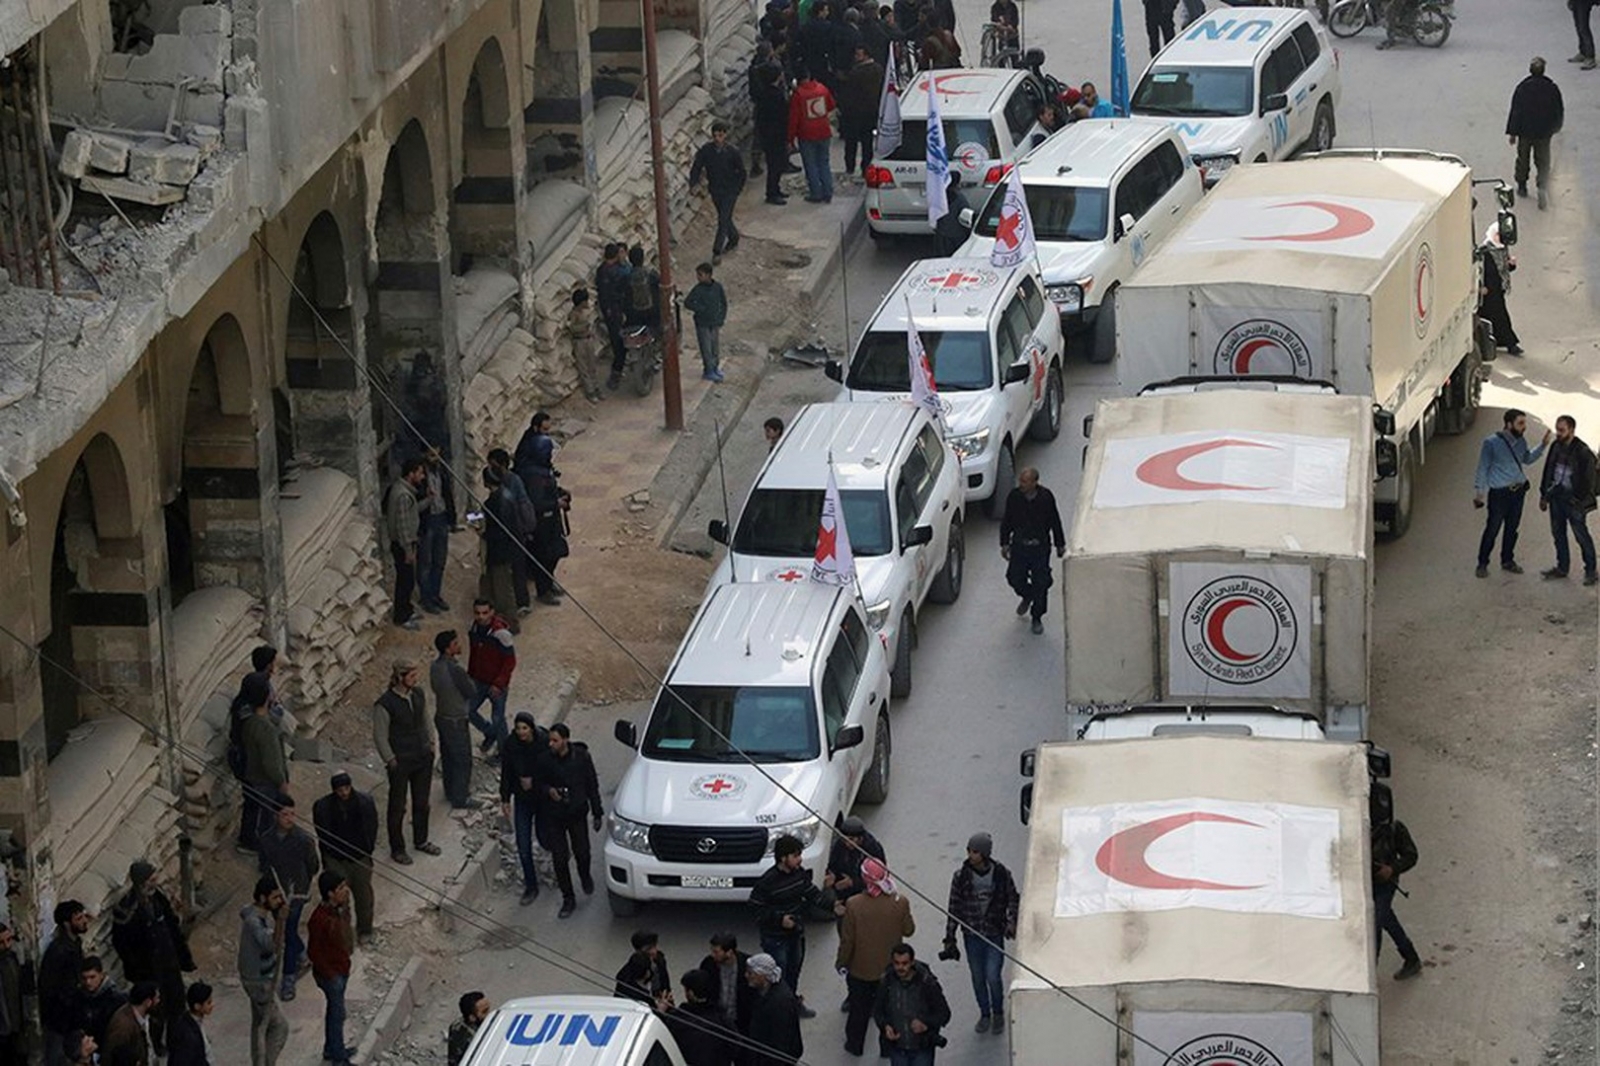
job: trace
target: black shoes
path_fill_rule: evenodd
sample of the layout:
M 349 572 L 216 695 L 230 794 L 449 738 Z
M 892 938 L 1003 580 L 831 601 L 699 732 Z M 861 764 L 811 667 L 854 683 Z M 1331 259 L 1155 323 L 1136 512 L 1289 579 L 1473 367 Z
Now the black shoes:
M 1518 563 L 1514 562 L 1502 563 L 1501 570 L 1514 574 L 1520 574 L 1525 573 L 1523 569 Z
M 595 885 L 592 876 L 586 872 L 580 875 L 580 885 L 583 892 L 587 895 L 592 895 L 595 890 Z
M 525 888 L 519 900 L 519 905 L 526 906 L 532 903 L 538 898 L 540 890 L 536 884 Z
M 569 897 L 564 899 L 562 904 L 558 912 L 558 919 L 564 919 L 568 918 L 575 912 L 576 906 L 574 898 Z
M 1015 612 L 1018 617 L 1026 615 L 1031 605 L 1031 600 L 1027 597 L 1021 597 Z
M 1407 980 L 1421 974 L 1423 967 L 1421 960 L 1415 957 L 1405 961 L 1402 967 L 1393 975 L 1393 979 L 1397 981 Z
M 415 850 L 423 854 L 431 856 L 437 856 L 441 854 L 441 850 L 438 845 L 431 842 L 419 843 L 415 844 Z

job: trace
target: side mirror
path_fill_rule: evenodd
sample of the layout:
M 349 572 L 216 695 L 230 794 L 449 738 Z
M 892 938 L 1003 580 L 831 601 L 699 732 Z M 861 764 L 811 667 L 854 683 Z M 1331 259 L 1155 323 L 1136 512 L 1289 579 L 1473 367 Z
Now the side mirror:
M 1029 363 L 1024 362 L 1012 364 L 1007 368 L 1002 379 L 1002 386 L 1026 382 L 1031 376 L 1032 368 Z
M 614 723 L 614 735 L 617 740 L 632 749 L 637 749 L 638 745 L 637 728 L 634 723 L 628 720 L 620 720 Z
M 973 209 L 969 207 L 961 209 L 958 215 L 958 219 L 962 228 L 970 232 L 973 228 L 975 223 L 975 215 Z
M 1288 97 L 1286 93 L 1274 93 L 1263 97 L 1260 107 L 1260 114 L 1264 116 L 1271 113 L 1288 109 Z
M 1373 410 L 1373 419 L 1374 431 L 1380 436 L 1392 436 L 1396 431 L 1396 422 L 1394 412 L 1375 406 Z
M 1131 213 L 1124 213 L 1118 217 L 1114 234 L 1114 240 L 1119 241 L 1131 232 L 1136 222 L 1136 220 Z
M 1391 776 L 1392 766 L 1392 760 L 1389 752 L 1385 749 L 1380 748 L 1368 741 L 1367 746 L 1367 761 L 1369 773 L 1372 777 L 1386 779 Z
M 1037 756 L 1037 750 L 1032 747 L 1021 752 L 1019 756 L 1019 775 L 1032 779 L 1035 775 Z
M 1030 821 L 1033 798 L 1034 785 L 1030 782 L 1022 787 L 1019 794 L 1019 817 L 1022 825 L 1028 825 Z
M 841 361 L 829 359 L 824 365 L 824 372 L 825 376 L 834 381 L 842 383 L 844 376 L 844 368 Z
M 1092 433 L 1092 428 L 1094 415 L 1090 414 L 1085 416 L 1082 423 L 1082 434 L 1086 439 L 1090 437 Z
M 833 752 L 843 751 L 858 746 L 863 743 L 865 734 L 862 726 L 857 724 L 850 724 L 842 727 L 835 735 L 832 747 Z
M 1508 209 L 1503 209 L 1498 213 L 1497 230 L 1501 244 L 1508 248 L 1514 245 L 1517 241 L 1518 222 L 1515 213 Z
M 930 543 L 933 537 L 933 528 L 928 525 L 919 525 L 912 528 L 905 536 L 902 543 L 902 551 L 912 547 Z
M 1375 449 L 1375 463 L 1377 478 L 1384 479 L 1395 477 L 1398 471 L 1398 446 L 1391 440 L 1384 439 L 1376 442 Z
M 719 544 L 727 545 L 729 541 L 729 533 L 726 523 L 722 520 L 712 520 L 708 522 L 707 534 L 710 539 Z
M 1495 192 L 1497 203 L 1502 210 L 1509 210 L 1514 206 L 1516 199 L 1511 185 L 1502 180 L 1495 185 Z

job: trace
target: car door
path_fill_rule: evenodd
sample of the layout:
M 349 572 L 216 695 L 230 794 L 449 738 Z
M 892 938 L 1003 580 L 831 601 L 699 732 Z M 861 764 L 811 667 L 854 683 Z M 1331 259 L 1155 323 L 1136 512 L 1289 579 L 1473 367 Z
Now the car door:
M 1270 126 L 1270 158 L 1275 160 L 1286 158 L 1308 131 L 1311 109 L 1305 106 L 1304 96 L 1296 102 L 1296 83 L 1305 71 L 1305 62 L 1293 37 L 1289 36 L 1273 48 L 1262 68 L 1260 96 L 1258 100 L 1258 110 L 1265 105 L 1270 96 L 1281 93 L 1287 98 L 1287 107 L 1268 112 L 1260 118 Z
M 1186 160 L 1170 138 L 1159 142 L 1152 147 L 1147 157 L 1150 161 L 1153 202 L 1151 210 L 1150 242 L 1146 252 L 1154 251 L 1173 232 L 1182 216 L 1186 203 L 1182 187 Z
M 929 578 L 931 543 L 902 547 L 912 529 L 926 521 L 922 512 L 927 498 L 921 487 L 926 478 L 926 461 L 918 449 L 912 445 L 907 452 L 896 476 L 894 491 L 894 503 L 897 527 L 897 549 L 900 553 L 892 581 L 897 607 L 902 602 L 911 604 L 914 610 L 921 606 Z
M 1336 86 L 1331 69 L 1331 59 L 1311 22 L 1307 21 L 1295 26 L 1292 36 L 1299 48 L 1305 66 L 1300 85 L 1295 88 L 1296 94 L 1302 95 L 1303 125 L 1298 143 L 1303 143 L 1311 136 L 1317 106 L 1323 97 L 1336 95 Z
M 1004 108 L 1005 124 L 1011 140 L 1011 149 L 1007 157 L 1015 162 L 1033 147 L 1032 137 L 1035 132 L 1043 132 L 1038 125 L 1038 114 L 1045 97 L 1043 86 L 1030 75 L 1022 79 L 1014 89 Z
M 1029 419 L 1042 403 L 1049 361 L 1046 353 L 1035 337 L 1035 324 L 1025 304 L 1020 289 L 1013 294 L 1004 311 L 1004 318 L 1018 342 L 1019 361 L 1027 363 L 1030 375 L 1024 385 L 1011 387 L 1020 389 L 1026 394 L 1028 401 L 1022 413 Z
M 1039 281 L 1031 274 L 1020 279 L 1017 292 L 1021 299 L 1031 326 L 1031 337 L 1043 355 L 1046 367 L 1061 360 L 1063 356 L 1064 341 L 1061 333 L 1059 316 L 1047 302 Z
M 846 811 L 855 797 L 871 753 L 870 739 L 862 744 L 842 751 L 834 749 L 838 734 L 846 725 L 855 724 L 867 729 L 868 721 L 863 711 L 867 686 L 861 684 L 861 663 L 849 640 L 839 631 L 834 636 L 825 661 L 821 680 L 824 735 L 827 739 L 831 773 L 830 791 L 836 800 L 835 811 Z
M 1022 360 L 1027 337 L 1016 334 L 1006 315 L 1003 305 L 996 315 L 992 331 L 995 343 L 996 361 L 996 381 L 999 385 L 999 401 L 1003 415 L 1004 432 L 1017 444 L 1031 409 L 1031 390 L 1023 384 L 1003 384 L 1006 373 L 1011 366 Z
M 1120 253 L 1116 258 L 1116 278 L 1123 281 L 1140 265 L 1148 251 L 1151 233 L 1149 216 L 1158 168 L 1149 155 L 1138 160 L 1125 171 L 1118 182 L 1114 196 L 1113 237 Z M 1108 289 L 1102 288 L 1102 296 Z

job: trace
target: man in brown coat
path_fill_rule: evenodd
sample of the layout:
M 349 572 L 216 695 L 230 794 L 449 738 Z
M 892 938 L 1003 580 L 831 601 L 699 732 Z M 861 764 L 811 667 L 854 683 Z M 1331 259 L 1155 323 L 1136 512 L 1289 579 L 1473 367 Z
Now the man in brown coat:
M 108 1066 L 151 1066 L 154 1059 L 150 1034 L 150 1017 L 160 1005 L 160 996 L 156 982 L 140 981 L 132 986 L 128 1002 L 112 1015 L 107 1026 L 105 1046 L 101 1050 L 100 1061 Z
M 913 935 L 915 927 L 908 900 L 898 895 L 884 864 L 876 858 L 867 858 L 861 866 L 864 891 L 851 897 L 844 907 L 835 966 L 845 975 L 847 986 L 847 1016 L 844 1047 L 852 1055 L 861 1055 L 879 984 L 887 968 L 893 947 Z

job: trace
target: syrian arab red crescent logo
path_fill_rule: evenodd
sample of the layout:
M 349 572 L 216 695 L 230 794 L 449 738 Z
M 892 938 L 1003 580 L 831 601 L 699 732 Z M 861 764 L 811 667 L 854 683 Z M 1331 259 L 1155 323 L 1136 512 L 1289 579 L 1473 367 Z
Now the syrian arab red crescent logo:
M 1147 856 L 1148 849 L 1169 833 L 1198 822 L 1220 823 L 1261 828 L 1259 824 L 1231 816 L 1201 811 L 1189 811 L 1140 823 L 1118 832 L 1106 839 L 1095 855 L 1096 867 L 1109 878 L 1135 887 L 1164 890 L 1200 889 L 1218 891 L 1247 891 L 1264 886 L 1222 883 L 1193 878 L 1171 876 L 1152 867 Z
M 973 95 L 981 93 L 982 89 L 970 89 L 950 88 L 949 84 L 964 78 L 981 77 L 987 77 L 987 73 L 976 71 L 945 74 L 932 78 L 935 89 L 942 95 Z
M 1430 245 L 1425 241 L 1418 246 L 1413 271 L 1413 283 L 1414 293 L 1413 308 L 1414 328 L 1418 338 L 1424 337 L 1428 329 L 1434 297 L 1434 269 Z
M 1311 377 L 1313 367 L 1309 346 L 1296 330 L 1281 321 L 1255 317 L 1236 324 L 1221 336 L 1213 355 L 1213 373 L 1222 375 L 1285 374 L 1301 377 Z
M 1292 660 L 1298 642 L 1299 620 L 1295 609 L 1283 592 L 1266 580 L 1246 573 L 1217 578 L 1200 588 L 1185 607 L 1181 622 L 1183 645 L 1191 661 L 1209 678 L 1224 685 L 1248 685 L 1258 683 L 1277 673 Z
M 1375 220 L 1364 211 L 1348 205 L 1324 200 L 1305 200 L 1273 205 L 1266 209 L 1273 210 L 1289 208 L 1309 208 L 1324 212 L 1333 219 L 1331 224 L 1320 230 L 1246 237 L 1249 241 L 1322 242 L 1342 240 L 1364 235 L 1375 227 Z
M 1276 446 L 1261 442 L 1230 438 L 1220 438 L 1185 445 L 1165 450 L 1144 460 L 1135 470 L 1135 478 L 1155 487 L 1174 491 L 1197 492 L 1224 491 L 1265 491 L 1273 486 L 1249 485 L 1195 480 L 1184 475 L 1181 469 L 1184 463 L 1200 455 L 1232 447 L 1279 450 Z
M 1212 1033 L 1189 1041 L 1163 1061 L 1163 1066 L 1283 1066 L 1283 1059 L 1275 1052 L 1253 1038 L 1231 1033 Z

